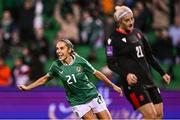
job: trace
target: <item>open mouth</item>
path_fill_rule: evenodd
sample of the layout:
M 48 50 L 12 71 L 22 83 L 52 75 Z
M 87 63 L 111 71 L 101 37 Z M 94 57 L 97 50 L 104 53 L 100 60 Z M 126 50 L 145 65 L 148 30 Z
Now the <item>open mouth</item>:
M 63 57 L 63 54 L 59 53 L 57 53 L 57 56 L 61 58 Z
M 130 23 L 129 28 L 132 28 L 134 26 L 131 24 Z
M 128 29 L 133 29 L 133 25 L 131 23 L 128 27 Z

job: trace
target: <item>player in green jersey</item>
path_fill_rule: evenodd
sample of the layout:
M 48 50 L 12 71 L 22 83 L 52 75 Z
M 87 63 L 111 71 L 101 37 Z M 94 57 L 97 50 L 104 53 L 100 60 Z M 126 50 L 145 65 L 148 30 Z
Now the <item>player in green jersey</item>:
M 73 112 L 77 115 L 78 118 L 89 119 L 96 119 L 94 113 L 100 119 L 112 119 L 110 114 L 107 108 L 103 98 L 98 92 L 95 86 L 92 82 L 90 82 L 88 77 L 87 74 L 93 74 L 98 78 L 113 87 L 114 90 L 120 94 L 122 94 L 121 88 L 120 88 L 111 82 L 105 75 L 93 68 L 91 64 L 86 60 L 80 56 L 76 53 L 74 51 L 72 43 L 69 40 L 65 39 L 58 39 L 56 45 L 56 51 L 58 58 L 58 60 L 54 61 L 51 66 L 47 74 L 39 78 L 38 80 L 31 84 L 27 86 L 24 85 L 18 86 L 20 90 L 30 90 L 34 88 L 44 84 L 49 80 L 53 78 L 58 79 L 56 80 L 61 80 L 65 89 L 67 100 L 72 108 Z

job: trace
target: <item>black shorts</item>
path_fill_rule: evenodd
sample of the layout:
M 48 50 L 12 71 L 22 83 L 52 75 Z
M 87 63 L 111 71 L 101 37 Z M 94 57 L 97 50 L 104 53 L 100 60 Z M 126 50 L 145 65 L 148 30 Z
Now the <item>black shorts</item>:
M 160 94 L 159 88 L 155 87 L 149 88 L 144 88 L 143 86 L 137 85 L 139 86 L 131 86 L 130 88 L 130 86 L 126 89 L 124 89 L 124 91 L 125 95 L 128 100 L 132 105 L 134 109 L 135 110 L 144 105 L 148 103 L 150 103 L 157 104 L 162 102 L 162 98 Z

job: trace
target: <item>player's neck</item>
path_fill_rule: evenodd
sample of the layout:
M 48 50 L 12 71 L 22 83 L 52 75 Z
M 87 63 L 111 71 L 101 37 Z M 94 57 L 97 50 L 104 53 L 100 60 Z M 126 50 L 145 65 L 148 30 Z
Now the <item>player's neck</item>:
M 74 59 L 73 60 L 73 56 L 69 56 L 62 62 L 67 65 L 68 65 L 72 63 Z
M 121 33 L 124 34 L 129 34 L 127 32 L 120 28 L 117 28 L 116 31 Z
M 117 27 L 117 31 L 118 31 L 124 34 L 128 34 L 132 32 L 132 31 L 126 29 L 121 26 L 118 28 Z

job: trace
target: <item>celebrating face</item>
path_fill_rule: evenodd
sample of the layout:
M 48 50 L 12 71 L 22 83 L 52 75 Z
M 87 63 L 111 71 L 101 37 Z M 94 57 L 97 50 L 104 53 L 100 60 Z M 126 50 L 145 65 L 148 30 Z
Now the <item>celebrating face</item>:
M 59 60 L 64 61 L 70 56 L 71 56 L 71 48 L 68 48 L 65 42 L 61 41 L 59 41 L 56 45 L 56 53 L 59 59 Z

